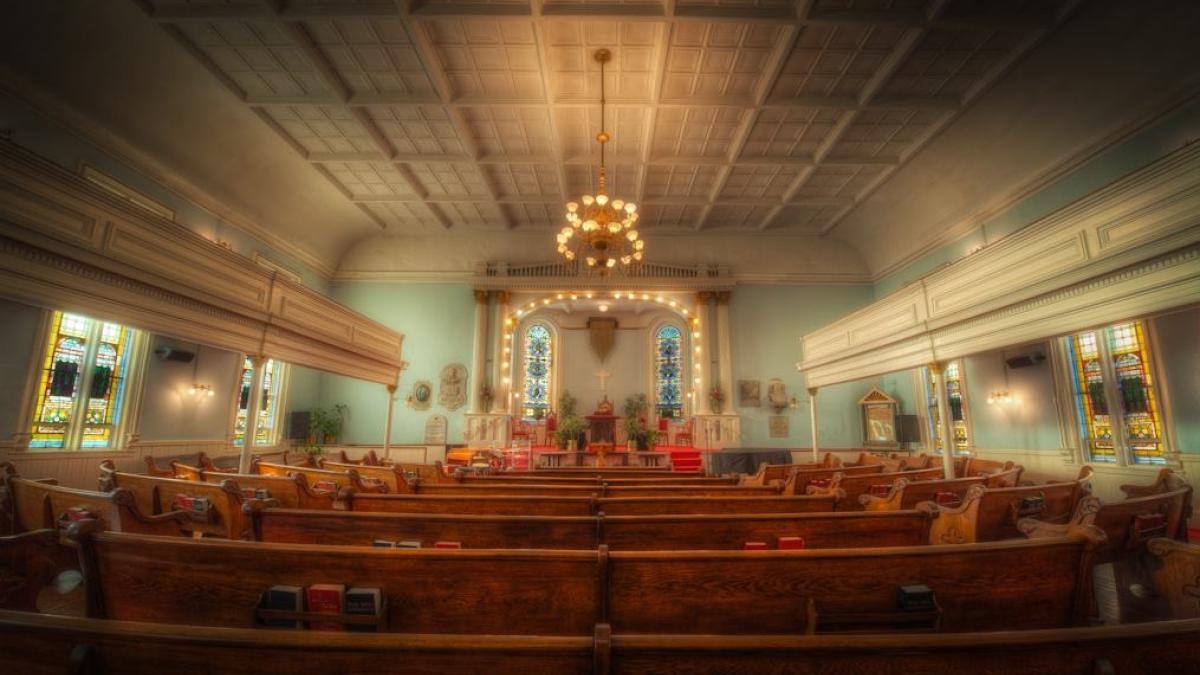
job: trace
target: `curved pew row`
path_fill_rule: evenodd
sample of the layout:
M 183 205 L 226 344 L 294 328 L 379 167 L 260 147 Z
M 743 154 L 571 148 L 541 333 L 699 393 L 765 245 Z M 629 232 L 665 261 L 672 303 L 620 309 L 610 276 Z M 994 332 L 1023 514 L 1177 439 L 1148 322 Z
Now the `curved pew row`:
M 603 544 L 614 550 L 741 550 L 746 542 L 763 542 L 773 549 L 779 537 L 802 537 L 807 548 L 844 548 L 924 545 L 928 540 L 929 515 L 925 512 L 773 514 L 702 514 L 659 516 L 626 516 L 566 517 L 380 513 L 333 511 L 308 511 L 268 508 L 250 511 L 256 540 L 267 542 L 330 545 L 371 545 L 375 540 L 419 542 L 424 548 L 440 541 L 458 541 L 464 548 L 594 549 Z
M 408 495 L 360 493 L 345 489 L 340 496 L 346 510 L 371 512 L 565 516 L 592 516 L 602 511 L 608 515 L 646 515 L 724 513 L 793 513 L 833 511 L 840 495 L 733 497 L 712 498 L 699 496 L 598 498 L 589 496 L 503 495 Z
M 176 511 L 186 514 L 187 520 L 184 528 L 198 536 L 215 536 L 233 539 L 247 539 L 250 534 L 242 509 L 245 500 L 237 484 L 228 478 L 218 483 L 202 483 L 186 480 L 119 472 L 111 460 L 103 460 L 100 465 L 100 490 L 107 491 L 122 488 L 131 491 L 139 508 L 144 512 L 159 514 Z
M 960 502 L 968 489 L 973 485 L 978 484 L 991 488 L 1016 487 L 1023 469 L 1017 466 L 1002 471 L 952 479 L 944 479 L 941 468 L 869 476 L 835 476 L 830 483 L 845 490 L 847 495 L 843 507 L 867 510 L 894 510 L 902 508 L 914 508 L 919 502 L 945 500 Z M 819 489 L 810 487 L 811 491 L 819 493 Z
M 1090 494 L 1091 467 L 1083 466 L 1076 480 L 1003 488 L 989 488 L 982 484 L 968 487 L 961 506 L 951 507 L 929 504 L 936 516 L 930 534 L 932 543 L 953 543 L 995 541 L 1022 536 L 1017 524 L 1021 519 L 1032 517 L 1050 523 L 1066 523 L 1071 516 L 1080 500 Z
M 1196 672 L 1200 664 L 1194 645 L 1200 640 L 1200 619 L 1168 621 L 1137 625 L 941 635 L 772 636 L 701 636 L 613 634 L 607 625 L 597 625 L 593 635 L 564 637 L 323 633 L 319 642 L 301 631 L 235 629 L 90 619 L 0 611 L 0 659 L 20 673 L 77 673 L 82 662 L 91 675 L 158 671 L 164 667 L 183 672 L 218 672 L 233 675 L 260 675 L 264 664 L 294 675 L 326 675 L 338 672 L 382 675 L 395 672 L 399 662 L 412 672 L 512 674 L 615 675 L 650 672 L 725 673 L 774 672 L 848 675 L 869 672 L 971 672 L 984 662 L 994 671 L 1014 675 L 1074 675 L 1109 672 L 1131 675 Z
M 773 464 L 761 463 L 755 473 L 741 477 L 740 484 L 747 485 L 769 485 L 776 482 L 786 481 L 793 472 L 826 469 L 832 469 L 858 467 L 878 465 L 882 467 L 888 465 L 890 461 L 883 457 L 866 452 L 862 452 L 854 461 L 844 462 L 837 456 L 830 452 L 826 452 L 820 461 L 794 464 Z
M 313 489 L 304 473 L 294 472 L 289 476 L 213 472 L 172 461 L 172 467 L 177 478 L 197 482 L 218 482 L 231 479 L 243 493 L 244 497 L 248 495 L 247 491 L 254 491 L 256 498 L 271 499 L 277 502 L 279 507 L 306 509 L 332 509 L 336 498 L 337 491 L 321 491 Z
M 597 623 L 610 623 L 617 632 L 646 633 L 733 634 L 751 633 L 794 634 L 871 628 L 881 630 L 912 629 L 917 618 L 921 629 L 947 632 L 1072 626 L 1085 623 L 1091 603 L 1091 553 L 1104 534 L 1093 527 L 1073 528 L 1067 537 L 970 545 L 780 551 L 633 552 L 577 551 L 394 549 L 346 546 L 315 546 L 145 536 L 91 531 L 81 526 L 74 529 L 80 550 L 89 617 L 233 627 L 253 627 L 260 595 L 275 584 L 343 583 L 380 589 L 386 610 L 386 632 L 584 635 Z M 920 616 L 895 610 L 897 587 L 915 583 L 928 585 L 935 595 L 937 611 Z M 963 583 L 964 579 L 985 579 L 993 583 Z M 511 612 L 518 605 L 540 611 Z
M 252 474 L 268 476 L 280 476 L 303 475 L 313 489 L 321 491 L 336 491 L 348 488 L 361 492 L 385 493 L 389 489 L 387 484 L 374 479 L 370 480 L 364 479 L 356 468 L 341 471 L 325 470 L 314 467 L 266 462 L 254 457 L 251 461 L 250 470 Z

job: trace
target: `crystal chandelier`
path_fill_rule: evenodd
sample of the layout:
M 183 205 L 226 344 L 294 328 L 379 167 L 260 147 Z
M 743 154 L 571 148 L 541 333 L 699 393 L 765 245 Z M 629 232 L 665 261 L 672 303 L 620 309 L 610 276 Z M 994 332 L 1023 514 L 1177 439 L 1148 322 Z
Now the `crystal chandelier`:
M 567 203 L 566 224 L 557 236 L 557 251 L 570 263 L 584 263 L 587 270 L 604 276 L 619 265 L 621 270 L 627 270 L 642 261 L 644 244 L 634 226 L 638 218 L 636 204 L 609 197 L 606 190 L 605 147 L 611 136 L 605 131 L 605 90 L 604 73 L 605 65 L 612 57 L 608 49 L 599 49 L 593 57 L 600 65 L 600 125 L 601 129 L 595 138 L 600 145 L 600 162 L 596 195 L 582 195 L 580 202 Z

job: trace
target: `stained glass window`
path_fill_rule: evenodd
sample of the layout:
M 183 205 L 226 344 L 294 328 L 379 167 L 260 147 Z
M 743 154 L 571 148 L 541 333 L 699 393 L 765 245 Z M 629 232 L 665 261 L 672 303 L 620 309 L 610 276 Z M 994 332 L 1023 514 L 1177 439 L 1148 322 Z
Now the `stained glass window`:
M 119 422 L 124 395 L 131 330 L 118 324 L 97 321 L 78 315 L 55 312 L 48 342 L 36 404 L 30 442 L 31 448 L 99 448 L 112 447 L 114 430 Z
M 1074 365 L 1074 387 L 1081 434 L 1093 461 L 1117 462 L 1121 451 L 1135 464 L 1164 464 L 1162 426 L 1142 322 L 1131 322 L 1073 336 L 1067 342 Z M 1112 366 L 1111 375 L 1106 374 L 1105 358 Z M 1116 398 L 1120 406 L 1113 405 L 1112 398 Z M 1119 414 L 1114 420 L 1113 411 Z
M 954 450 L 956 454 L 964 454 L 969 451 L 970 443 L 969 430 L 965 400 L 966 396 L 960 362 L 951 360 L 944 372 L 944 379 L 951 416 L 951 426 L 954 439 Z M 925 369 L 926 394 L 928 405 L 929 437 L 933 439 L 933 448 L 941 448 L 941 420 L 932 370 Z
M 659 329 L 655 336 L 656 359 L 655 364 L 655 397 L 657 413 L 661 417 L 680 418 L 683 410 L 681 382 L 682 370 L 682 332 L 677 326 L 667 325 Z
M 254 445 L 271 445 L 274 440 L 279 404 L 280 383 L 285 365 L 269 358 L 264 364 L 262 400 L 258 415 L 259 419 Z M 235 445 L 242 445 L 247 431 L 248 423 L 248 411 L 254 376 L 252 358 L 246 357 L 243 362 L 238 393 L 238 410 L 235 418 L 234 439 Z
M 524 418 L 543 418 L 550 408 L 551 394 L 551 378 L 553 359 L 553 341 L 551 331 L 544 325 L 535 323 L 526 330 L 524 344 Z

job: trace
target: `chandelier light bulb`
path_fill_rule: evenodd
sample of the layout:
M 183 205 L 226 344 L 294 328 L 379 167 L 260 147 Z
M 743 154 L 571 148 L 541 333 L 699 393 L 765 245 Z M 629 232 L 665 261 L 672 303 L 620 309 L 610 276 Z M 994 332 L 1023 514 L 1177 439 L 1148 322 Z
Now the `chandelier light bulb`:
M 608 196 L 604 194 L 598 194 L 595 199 L 596 203 L 602 206 L 608 203 Z
M 588 266 L 593 267 L 596 265 L 596 259 L 593 257 L 588 257 L 586 260 Z
M 624 265 L 629 265 L 632 261 L 632 256 L 630 255 L 626 255 L 621 258 L 621 263 Z
M 622 210 L 624 205 L 624 201 L 619 199 L 615 199 L 612 203 L 612 208 L 618 211 Z
M 633 252 L 633 257 L 635 261 L 641 261 L 643 258 L 643 254 L 641 250 Z
M 585 195 L 580 199 L 584 205 L 589 206 L 595 202 L 594 198 L 590 195 Z
M 621 224 L 616 222 L 610 222 L 608 226 L 609 232 L 615 234 L 621 231 Z
M 645 241 L 640 239 L 633 242 L 633 247 L 634 245 L 635 252 L 640 252 L 644 249 Z
M 567 238 L 566 234 L 560 233 L 556 238 L 557 242 L 561 245 L 566 243 Z
M 637 209 L 636 203 L 629 202 L 624 205 L 624 208 L 627 213 L 631 215 L 635 213 Z
M 637 231 L 632 229 L 627 232 L 626 236 L 628 240 L 632 242 L 637 241 L 638 237 Z
M 609 269 L 610 268 L 614 267 L 616 263 L 616 260 L 611 258 L 606 261 L 606 265 Z
M 570 213 L 575 213 L 578 209 L 578 204 L 575 202 L 570 202 L 567 204 L 567 208 Z

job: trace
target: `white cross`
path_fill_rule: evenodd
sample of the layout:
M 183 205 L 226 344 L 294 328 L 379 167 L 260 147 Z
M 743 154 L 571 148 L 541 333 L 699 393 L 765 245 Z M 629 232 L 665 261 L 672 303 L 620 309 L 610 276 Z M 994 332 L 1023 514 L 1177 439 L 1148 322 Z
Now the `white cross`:
M 600 379 L 601 391 L 606 394 L 607 390 L 607 380 L 612 374 L 602 368 L 594 374 Z

